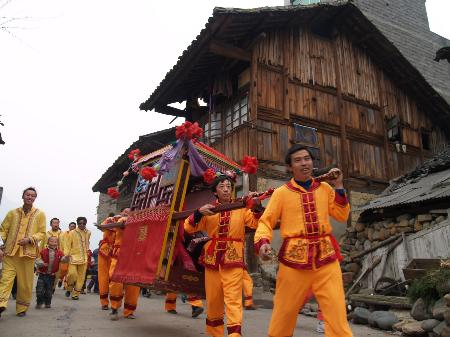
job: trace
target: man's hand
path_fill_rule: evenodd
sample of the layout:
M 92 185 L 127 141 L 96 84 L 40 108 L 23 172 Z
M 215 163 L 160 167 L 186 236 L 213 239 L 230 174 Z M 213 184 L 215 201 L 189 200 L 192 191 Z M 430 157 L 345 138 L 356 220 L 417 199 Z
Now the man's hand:
M 267 243 L 261 246 L 259 253 L 260 258 L 264 261 L 267 261 L 271 259 L 272 252 L 272 248 L 269 243 L 268 245 Z
M 63 256 L 60 261 L 64 263 L 68 263 L 70 260 L 70 256 L 66 256 L 68 255 L 64 256 Z
M 333 168 L 327 173 L 336 172 L 338 175 L 336 179 L 331 179 L 327 180 L 330 184 L 334 186 L 335 189 L 342 189 L 344 188 L 343 183 L 343 175 L 340 169 L 336 168 Z
M 206 204 L 198 209 L 198 210 L 202 215 L 206 216 L 210 215 L 214 215 L 215 213 L 211 210 L 215 208 L 215 205 L 210 204 Z
M 29 238 L 24 238 L 18 241 L 18 245 L 23 246 L 28 245 L 26 244 L 31 244 L 32 242 L 33 241 Z

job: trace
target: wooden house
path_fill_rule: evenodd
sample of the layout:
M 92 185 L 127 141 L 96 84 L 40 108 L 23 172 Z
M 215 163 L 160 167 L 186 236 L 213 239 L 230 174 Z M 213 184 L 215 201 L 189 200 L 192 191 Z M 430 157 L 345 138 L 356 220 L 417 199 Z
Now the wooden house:
M 347 189 L 353 204 L 360 193 L 379 194 L 392 179 L 403 174 L 443 148 L 450 138 L 450 104 L 365 15 L 358 7 L 348 2 L 335 2 L 305 6 L 286 6 L 251 9 L 216 8 L 203 29 L 140 108 L 198 121 L 205 130 L 205 142 L 238 162 L 244 155 L 256 156 L 260 163 L 257 177 L 250 181 L 250 188 L 262 190 L 269 185 L 279 185 L 288 178 L 284 164 L 285 151 L 295 142 L 309 146 L 316 155 L 316 167 L 336 165 L 343 170 Z M 185 110 L 172 107 L 170 103 L 186 101 Z M 199 105 L 201 99 L 207 106 Z

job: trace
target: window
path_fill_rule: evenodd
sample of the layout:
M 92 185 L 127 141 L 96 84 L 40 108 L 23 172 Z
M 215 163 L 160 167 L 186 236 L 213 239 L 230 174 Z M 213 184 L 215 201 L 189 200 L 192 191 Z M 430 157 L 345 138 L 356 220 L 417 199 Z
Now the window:
M 425 150 L 431 150 L 430 138 L 430 134 L 427 132 L 426 131 L 422 131 L 421 133 L 421 137 L 422 149 Z
M 210 118 L 211 120 L 210 124 L 209 121 L 205 124 L 204 131 L 204 137 L 206 141 L 209 145 L 213 144 L 218 141 L 222 138 L 222 114 L 220 113 L 212 113 Z
M 246 93 L 245 96 L 240 97 L 227 107 L 225 111 L 225 130 L 226 134 L 230 133 L 232 130 L 241 125 L 248 120 L 248 96 Z
M 387 121 L 387 127 L 388 139 L 390 142 L 401 143 L 401 128 L 400 121 L 399 117 L 396 116 Z
M 319 0 L 291 0 L 291 4 L 294 5 L 308 5 L 318 3 L 321 1 Z

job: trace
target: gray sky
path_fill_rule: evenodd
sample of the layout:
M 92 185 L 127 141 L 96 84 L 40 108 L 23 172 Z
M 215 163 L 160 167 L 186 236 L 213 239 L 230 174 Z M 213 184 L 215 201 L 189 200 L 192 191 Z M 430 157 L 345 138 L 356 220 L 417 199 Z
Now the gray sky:
M 56 217 L 61 219 L 63 229 L 79 215 L 88 217 L 88 226 L 94 234 L 91 246 L 96 246 L 101 235 L 90 224 L 96 221 L 97 194 L 90 189 L 101 175 L 127 147 L 141 135 L 168 127 L 171 117 L 139 110 L 139 104 L 146 100 L 167 72 L 176 62 L 178 57 L 203 28 L 214 7 L 254 7 L 282 5 L 284 0 L 160 1 L 138 0 L 123 1 L 105 0 L 11 0 L 0 0 L 0 17 L 32 17 L 9 23 L 15 36 L 0 30 L 0 120 L 6 124 L 0 130 L 7 144 L 0 147 L 0 186 L 5 187 L 0 210 L 0 220 L 8 210 L 21 205 L 21 191 L 28 186 L 35 186 L 38 190 L 36 206 L 45 211 L 47 218 Z M 431 30 L 450 39 L 450 27 L 444 18 L 450 11 L 450 2 L 446 0 L 426 0 Z

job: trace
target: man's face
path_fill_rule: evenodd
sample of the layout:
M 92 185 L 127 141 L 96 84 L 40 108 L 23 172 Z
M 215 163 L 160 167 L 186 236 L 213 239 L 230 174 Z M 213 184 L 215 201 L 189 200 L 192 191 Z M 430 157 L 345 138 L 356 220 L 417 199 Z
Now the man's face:
M 304 150 L 299 150 L 291 155 L 291 165 L 288 166 L 292 172 L 295 180 L 304 181 L 310 180 L 312 175 L 313 169 L 313 161 L 308 151 Z
M 231 201 L 232 185 L 228 179 L 221 181 L 216 187 L 216 195 L 220 203 L 226 203 Z
M 126 208 L 122 210 L 121 213 L 122 216 L 128 216 L 128 215 L 130 212 L 130 208 Z
M 52 220 L 51 223 L 51 227 L 53 231 L 55 231 L 59 230 L 60 221 L 55 219 L 56 220 Z
M 77 222 L 77 225 L 80 230 L 84 230 L 86 227 L 86 222 L 85 220 L 81 220 Z
M 31 206 L 32 206 L 37 196 L 36 194 L 37 193 L 32 190 L 29 190 L 25 191 L 22 198 L 24 203 L 24 205 Z
M 76 224 L 75 223 L 71 223 L 70 225 L 69 223 L 69 231 L 74 230 L 76 228 Z
M 48 247 L 51 249 L 56 249 L 58 244 L 58 239 L 55 237 L 50 237 L 48 240 Z

